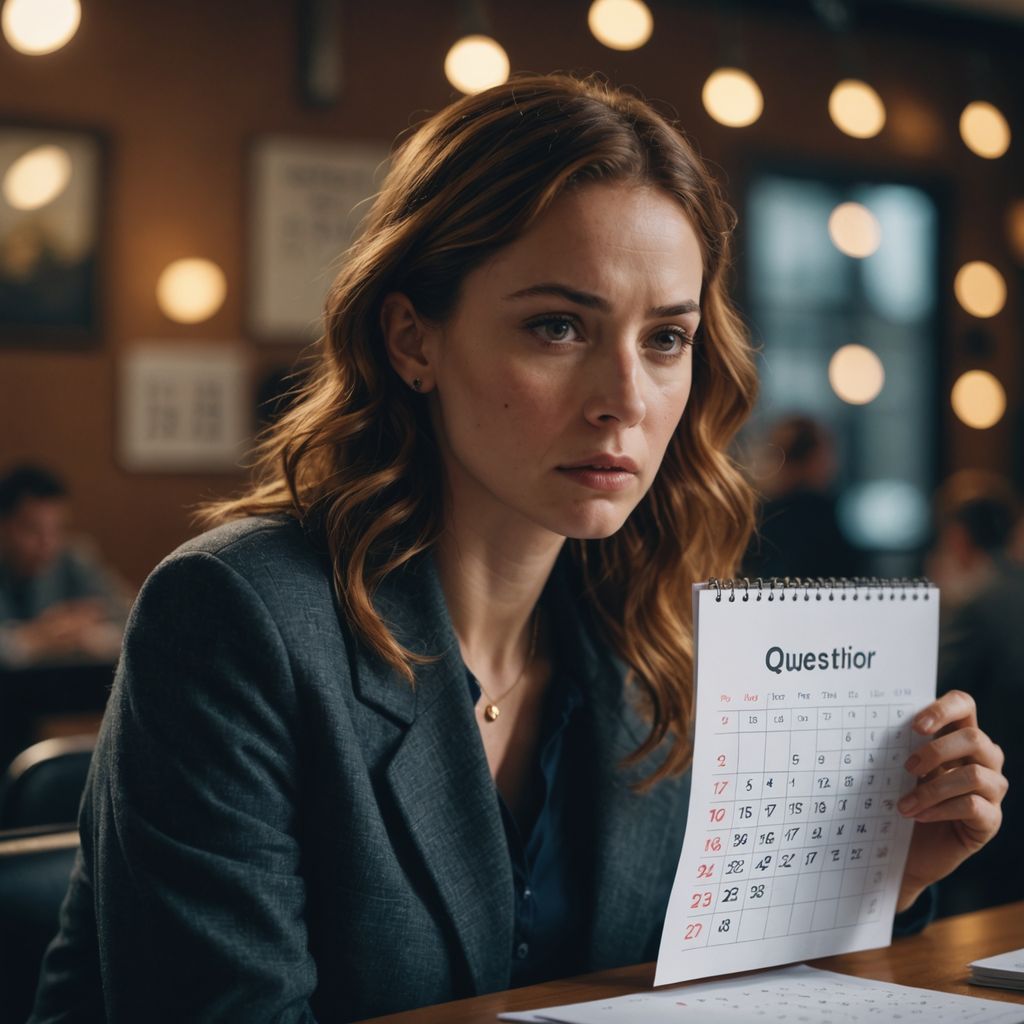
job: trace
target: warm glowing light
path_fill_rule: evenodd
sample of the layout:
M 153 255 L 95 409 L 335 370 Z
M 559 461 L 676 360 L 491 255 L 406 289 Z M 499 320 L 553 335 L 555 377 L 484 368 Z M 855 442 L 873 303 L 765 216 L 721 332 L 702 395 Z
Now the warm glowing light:
M 993 105 L 983 101 L 975 101 L 967 105 L 961 115 L 959 124 L 961 137 L 968 148 L 983 158 L 994 159 L 1002 156 L 1008 149 L 1011 139 L 1011 132 L 1006 119 L 1000 110 Z
M 760 117 L 764 106 L 763 95 L 755 80 L 745 72 L 736 68 L 720 68 L 712 73 L 705 82 L 702 91 L 702 102 L 709 115 L 721 124 L 733 127 L 744 127 L 753 123 Z
M 957 273 L 954 282 L 954 291 L 958 302 L 967 312 L 976 317 L 987 318 L 994 316 L 1000 312 L 1005 304 L 1007 291 L 1004 278 L 995 267 L 985 261 L 974 261 L 963 265 Z
M 886 112 L 884 104 L 876 91 L 865 82 L 853 79 L 841 80 L 833 89 L 828 100 L 829 113 L 832 120 L 841 131 L 853 137 L 862 139 L 874 137 L 882 130 L 886 120 Z
M 218 265 L 209 260 L 198 258 L 178 259 L 168 265 L 160 275 L 157 285 L 157 298 L 160 308 L 169 318 L 178 322 L 191 324 L 206 320 L 219 310 L 224 301 L 226 293 L 226 281 L 224 273 Z
M 859 203 L 848 202 L 839 205 L 832 211 L 828 223 L 829 234 L 836 247 L 845 254 L 857 258 L 864 258 L 873 254 L 879 247 L 881 239 L 881 229 L 878 220 L 870 210 Z
M 626 51 L 636 49 L 647 43 L 653 33 L 653 16 L 647 5 L 640 0 L 594 0 L 588 11 L 588 25 L 595 38 L 609 48 Z
M 828 372 L 829 380 L 833 390 L 840 399 L 850 404 L 860 405 L 869 403 L 876 398 L 882 389 L 885 377 L 883 366 L 878 356 L 870 349 L 862 345 L 850 344 L 837 350 L 830 361 Z
M 484 35 L 469 35 L 458 40 L 447 53 L 444 64 L 445 74 L 449 82 L 463 93 L 472 94 L 503 83 L 507 80 L 510 69 L 509 59 L 504 49 L 493 39 Z
M 974 370 L 963 373 L 954 384 L 951 394 L 951 403 L 954 411 L 958 418 L 967 425 L 976 429 L 987 429 L 1000 421 L 1006 409 L 1006 397 L 1004 389 L 998 379 L 989 372 L 981 370 Z
M 0 16 L 0 26 L 6 39 L 15 50 L 30 55 L 41 55 L 53 52 L 67 44 L 77 31 L 81 18 L 80 0 L 7 0 Z
M 72 163 L 70 155 L 64 148 L 54 145 L 43 145 L 30 150 L 12 163 L 4 174 L 0 191 L 7 202 L 13 208 L 26 211 L 38 209 L 52 202 L 66 189 L 71 177 Z
M 1011 202 L 1007 212 L 1006 228 L 1010 246 L 1018 263 L 1024 266 L 1024 199 L 1018 199 Z

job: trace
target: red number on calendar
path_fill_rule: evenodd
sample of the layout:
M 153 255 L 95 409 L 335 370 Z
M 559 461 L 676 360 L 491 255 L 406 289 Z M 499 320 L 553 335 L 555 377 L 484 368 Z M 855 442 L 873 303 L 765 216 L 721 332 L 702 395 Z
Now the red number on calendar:
M 697 878 L 710 878 L 713 876 L 714 864 L 702 864 L 698 865 Z
M 726 767 L 726 755 L 722 754 L 717 756 L 717 763 L 718 767 L 722 768 Z
M 685 941 L 693 940 L 697 939 L 702 929 L 702 924 L 698 922 L 688 925 L 685 932 Z
M 713 785 L 714 795 L 721 795 L 726 791 L 728 784 L 728 780 L 720 780 L 714 782 Z
M 719 852 L 721 849 L 721 839 L 718 835 L 712 838 L 706 838 L 705 843 L 705 851 Z
M 691 902 L 690 909 L 710 908 L 712 901 L 712 892 L 698 893 L 693 893 Z
M 725 816 L 725 808 L 711 808 L 709 811 L 710 822 L 715 823 L 719 823 L 723 821 Z

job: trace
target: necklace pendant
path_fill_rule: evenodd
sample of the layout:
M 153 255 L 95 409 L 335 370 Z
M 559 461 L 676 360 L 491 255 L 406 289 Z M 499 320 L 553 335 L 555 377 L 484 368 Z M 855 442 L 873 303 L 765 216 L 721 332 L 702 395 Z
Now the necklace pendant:
M 484 717 L 489 723 L 494 721 L 500 716 L 500 709 L 493 702 L 486 705 L 484 712 Z

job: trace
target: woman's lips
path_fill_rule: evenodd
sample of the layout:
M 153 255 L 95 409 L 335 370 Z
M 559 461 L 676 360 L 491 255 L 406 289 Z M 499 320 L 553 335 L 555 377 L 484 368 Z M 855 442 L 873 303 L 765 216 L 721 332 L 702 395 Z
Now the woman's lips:
M 616 491 L 625 489 L 630 485 L 636 474 L 625 470 L 608 467 L 597 468 L 585 466 L 570 468 L 559 468 L 558 472 L 583 486 L 602 491 Z

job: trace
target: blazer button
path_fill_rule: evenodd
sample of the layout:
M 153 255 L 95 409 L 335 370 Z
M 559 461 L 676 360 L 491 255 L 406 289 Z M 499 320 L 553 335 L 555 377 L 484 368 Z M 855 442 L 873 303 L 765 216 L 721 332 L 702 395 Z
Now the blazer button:
M 529 953 L 529 945 L 525 942 L 520 942 L 516 948 L 516 957 L 521 960 L 526 958 Z

